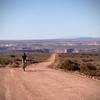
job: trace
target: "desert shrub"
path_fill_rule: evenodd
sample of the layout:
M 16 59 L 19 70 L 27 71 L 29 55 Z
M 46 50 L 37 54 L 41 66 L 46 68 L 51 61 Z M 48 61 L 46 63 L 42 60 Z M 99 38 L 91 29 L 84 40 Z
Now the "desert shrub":
M 10 55 L 11 58 L 15 58 L 17 56 L 14 55 Z
M 81 63 L 80 70 L 81 72 L 87 75 L 96 76 L 97 75 L 97 71 L 96 66 L 91 63 L 83 63 L 82 65 Z
M 79 65 L 78 63 L 74 62 L 69 59 L 67 59 L 60 64 L 60 68 L 66 70 L 72 70 L 73 71 L 80 70 Z
M 83 58 L 82 61 L 85 62 L 90 62 L 94 60 L 91 58 L 85 59 L 87 58 Z
M 1 59 L 0 62 L 1 65 L 7 65 L 12 62 L 9 60 L 7 60 Z
M 94 61 L 93 58 L 90 58 L 89 61 Z
M 80 67 L 82 71 L 91 70 L 96 70 L 96 66 L 91 63 L 85 63 L 81 64 L 81 67 Z
M 90 70 L 96 70 L 96 66 L 91 63 L 87 63 L 87 68 Z
M 16 58 L 15 61 L 23 61 L 19 58 Z

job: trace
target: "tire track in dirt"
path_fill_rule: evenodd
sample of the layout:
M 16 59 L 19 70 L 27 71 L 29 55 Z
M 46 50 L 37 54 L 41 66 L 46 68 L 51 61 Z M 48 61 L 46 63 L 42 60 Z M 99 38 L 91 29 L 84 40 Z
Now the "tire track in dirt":
M 45 62 L 43 62 L 38 64 L 34 64 L 27 67 L 25 73 L 21 68 L 1 69 L 0 70 L 0 96 L 1 96 L 0 100 L 100 100 L 100 94 L 99 96 L 100 90 L 100 82 L 99 80 L 95 80 L 84 78 L 86 77 L 81 77 L 81 75 L 69 73 L 66 73 L 61 71 L 48 68 L 48 66 L 52 64 L 54 62 L 56 54 L 54 54 Z

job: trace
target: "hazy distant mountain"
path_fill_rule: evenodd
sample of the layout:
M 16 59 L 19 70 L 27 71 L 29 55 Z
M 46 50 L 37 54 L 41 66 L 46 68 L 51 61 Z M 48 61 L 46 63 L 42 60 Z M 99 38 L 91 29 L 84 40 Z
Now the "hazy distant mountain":
M 100 37 L 97 38 L 96 36 L 96 38 L 92 37 L 81 37 L 79 38 L 75 38 L 78 40 L 100 40 Z

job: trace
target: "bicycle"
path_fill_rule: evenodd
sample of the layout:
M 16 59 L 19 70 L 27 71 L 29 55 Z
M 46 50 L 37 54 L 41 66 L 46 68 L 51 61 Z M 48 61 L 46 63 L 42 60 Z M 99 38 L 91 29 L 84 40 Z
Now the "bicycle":
M 27 65 L 26 61 L 23 61 L 23 70 L 24 72 Z

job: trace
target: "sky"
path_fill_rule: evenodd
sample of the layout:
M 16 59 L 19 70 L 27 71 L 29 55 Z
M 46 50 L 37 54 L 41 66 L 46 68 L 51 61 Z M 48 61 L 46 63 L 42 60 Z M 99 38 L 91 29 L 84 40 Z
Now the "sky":
M 100 0 L 0 0 L 0 40 L 15 40 L 34 39 L 48 39 L 67 38 L 88 37 L 100 37 Z

